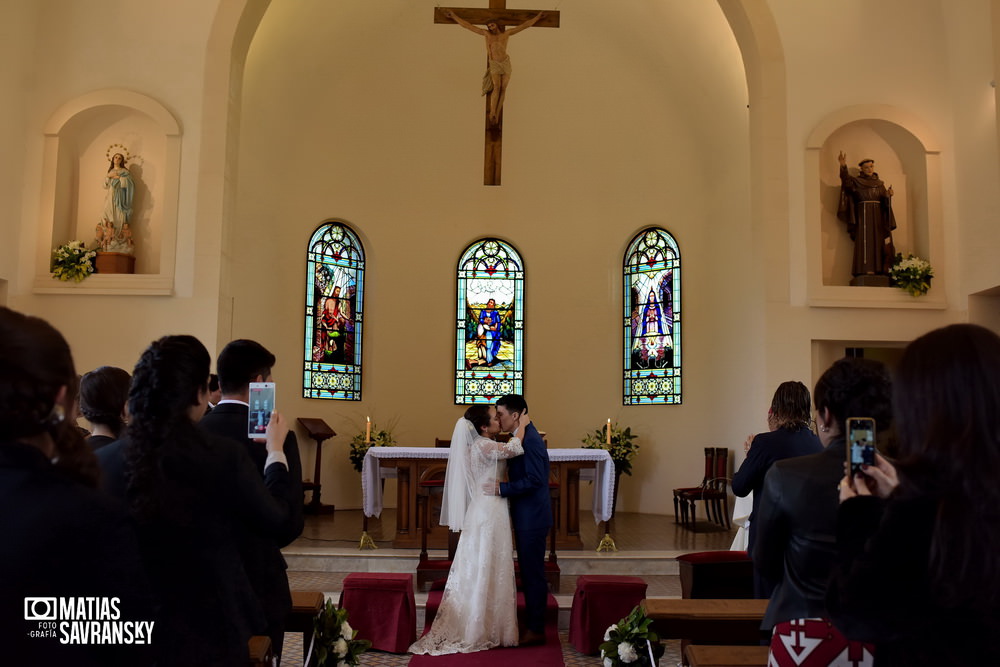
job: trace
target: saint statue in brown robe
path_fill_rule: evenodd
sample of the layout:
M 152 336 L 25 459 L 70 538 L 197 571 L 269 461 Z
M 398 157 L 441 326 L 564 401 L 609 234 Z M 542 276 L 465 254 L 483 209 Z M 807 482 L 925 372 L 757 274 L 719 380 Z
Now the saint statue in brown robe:
M 850 175 L 846 163 L 846 155 L 842 151 L 838 156 L 840 166 L 841 192 L 837 218 L 846 223 L 848 232 L 854 244 L 852 275 L 887 275 L 894 262 L 895 252 L 891 233 L 896 224 L 891 206 L 892 187 L 887 188 L 874 171 L 874 160 L 868 159 L 859 162 L 860 173 L 856 176 Z

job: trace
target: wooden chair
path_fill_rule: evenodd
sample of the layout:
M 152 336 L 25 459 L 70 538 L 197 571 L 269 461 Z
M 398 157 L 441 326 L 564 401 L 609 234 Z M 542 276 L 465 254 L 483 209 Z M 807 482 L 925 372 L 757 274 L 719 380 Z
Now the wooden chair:
M 435 448 L 450 448 L 451 443 L 451 439 L 443 439 L 435 438 Z
M 457 548 L 459 533 L 448 531 L 448 554 L 446 558 L 428 558 L 427 537 L 431 529 L 432 514 L 431 510 L 435 500 L 439 503 L 443 493 L 445 477 L 446 462 L 428 467 L 421 475 L 417 483 L 417 512 L 418 528 L 421 534 L 421 548 L 416 573 L 416 586 L 418 591 L 424 590 L 424 585 L 436 579 L 447 576 Z
M 706 515 L 709 520 L 729 530 L 730 520 L 728 505 L 729 463 L 729 450 L 725 448 L 706 448 L 706 456 L 711 449 L 711 471 L 710 476 L 700 488 L 689 490 L 681 490 L 680 494 L 675 493 L 675 503 L 679 501 L 682 505 L 685 522 L 690 512 L 690 524 L 693 529 L 695 523 L 697 502 L 700 500 L 705 502 Z
M 675 488 L 673 492 L 673 498 L 675 514 L 675 522 L 687 526 L 690 519 L 690 528 L 694 528 L 694 505 L 690 500 L 690 494 L 702 491 L 715 476 L 715 455 L 716 449 L 711 447 L 705 447 L 705 464 L 703 480 L 698 486 Z
M 321 591 L 291 591 L 292 607 L 286 619 L 285 632 L 301 632 L 303 637 L 303 655 L 308 652 L 314 633 L 314 620 L 323 609 L 325 602 L 325 597 Z

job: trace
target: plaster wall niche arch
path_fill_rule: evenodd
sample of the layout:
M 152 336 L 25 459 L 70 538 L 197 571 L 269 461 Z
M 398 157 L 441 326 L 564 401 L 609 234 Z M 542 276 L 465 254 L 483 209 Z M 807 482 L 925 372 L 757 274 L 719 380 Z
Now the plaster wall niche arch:
M 943 246 L 940 151 L 938 141 L 920 119 L 901 109 L 886 105 L 858 105 L 839 110 L 821 121 L 808 137 L 805 149 L 805 220 L 807 245 L 807 293 L 809 306 L 935 309 L 946 309 L 945 286 L 947 273 Z M 873 158 L 880 178 L 894 189 L 893 208 L 898 227 L 892 234 L 897 252 L 911 253 L 929 260 L 934 268 L 933 287 L 927 295 L 916 298 L 897 288 L 853 287 L 849 285 L 853 245 L 842 222 L 837 219 L 840 184 L 837 156 L 840 151 L 846 152 L 848 169 L 855 168 L 860 159 Z
M 180 175 L 181 128 L 176 119 L 161 103 L 143 94 L 123 89 L 105 89 L 92 92 L 69 101 L 54 112 L 44 127 L 44 147 L 40 213 L 37 235 L 34 293 L 50 293 L 169 295 L 173 292 Z M 136 274 L 93 274 L 80 283 L 56 281 L 49 272 L 51 250 L 56 246 L 75 239 L 91 244 L 103 210 L 103 177 L 108 165 L 106 154 L 112 144 L 124 145 L 132 157 L 128 165 L 136 185 L 131 222 L 136 246 Z

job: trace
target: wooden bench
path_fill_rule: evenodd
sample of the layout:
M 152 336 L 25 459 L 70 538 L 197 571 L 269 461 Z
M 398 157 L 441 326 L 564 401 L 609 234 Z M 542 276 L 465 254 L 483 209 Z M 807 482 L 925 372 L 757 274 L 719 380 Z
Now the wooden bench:
M 688 645 L 685 654 L 690 667 L 767 667 L 770 650 L 765 646 L 722 646 Z
M 322 592 L 314 591 L 291 591 L 292 603 L 292 608 L 286 620 L 285 632 L 303 632 L 303 655 L 307 654 L 314 632 L 314 619 L 322 610 L 325 604 L 325 598 Z
M 695 642 L 740 642 L 757 646 L 762 638 L 766 639 L 768 633 L 762 633 L 760 626 L 768 604 L 768 600 L 746 599 L 656 599 L 643 599 L 642 606 L 648 616 L 653 619 L 653 628 L 660 637 L 666 639 L 689 639 Z
M 248 640 L 249 662 L 250 667 L 272 667 L 273 663 L 273 656 L 270 636 L 253 636 Z

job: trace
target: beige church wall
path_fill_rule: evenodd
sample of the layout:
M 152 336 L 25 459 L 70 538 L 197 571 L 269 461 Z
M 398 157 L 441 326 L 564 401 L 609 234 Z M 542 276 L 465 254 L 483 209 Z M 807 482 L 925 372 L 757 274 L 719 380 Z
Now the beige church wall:
M 142 349 L 153 339 L 168 332 L 192 333 L 206 342 L 213 353 L 217 326 L 217 282 L 202 280 L 205 262 L 218 265 L 218 253 L 202 256 L 197 237 L 199 221 L 196 206 L 199 187 L 197 167 L 201 141 L 199 124 L 203 101 L 199 75 L 205 69 L 206 43 L 216 3 L 185 1 L 163 5 L 96 0 L 86 3 L 55 1 L 34 2 L 22 12 L 24 21 L 17 32 L 25 36 L 23 65 L 18 74 L 20 111 L 23 160 L 10 160 L 24 175 L 16 223 L 16 262 L 11 270 L 7 302 L 11 307 L 44 317 L 64 332 L 71 343 L 78 368 L 83 371 L 105 363 L 131 369 Z M 176 273 L 171 296 L 39 294 L 32 290 L 37 270 L 43 272 L 45 259 L 36 254 L 36 239 L 47 202 L 44 182 L 45 124 L 57 110 L 72 101 L 109 88 L 136 92 L 164 105 L 181 125 L 179 186 L 172 202 L 152 201 L 151 218 L 172 205 L 180 222 L 176 231 L 177 259 L 167 268 Z M 72 149 L 102 157 L 108 143 L 122 142 L 126 135 L 149 130 L 137 116 L 134 121 L 112 122 L 91 128 L 91 140 Z M 93 204 L 87 197 L 104 195 L 100 185 L 101 164 L 96 164 L 94 179 L 80 173 L 80 188 L 71 194 L 73 204 L 62 210 L 76 209 L 82 222 Z M 164 165 L 148 162 L 142 165 L 145 174 L 160 184 Z M 79 234 L 90 241 L 94 224 L 80 222 Z M 151 154 L 163 153 L 152 138 Z M 87 123 L 86 116 L 74 122 Z
M 370 414 L 379 424 L 395 419 L 399 444 L 431 445 L 434 437 L 447 437 L 462 408 L 453 404 L 455 268 L 461 251 L 476 238 L 499 235 L 521 251 L 526 267 L 526 398 L 551 447 L 573 447 L 608 417 L 634 428 L 642 445 L 635 476 L 623 483 L 621 509 L 672 513 L 668 488 L 700 481 L 703 446 L 739 444 L 749 423 L 764 422 L 760 395 L 760 270 L 746 250 L 750 247 L 746 83 L 732 34 L 716 5 L 653 7 L 636 0 L 615 5 L 580 1 L 562 15 L 561 28 L 529 30 L 510 38 L 514 73 L 505 109 L 502 187 L 482 186 L 483 101 L 478 92 L 484 64 L 482 39 L 455 26 L 432 24 L 433 3 L 315 4 L 272 2 L 254 38 L 246 63 L 241 116 L 237 202 L 228 246 L 234 334 L 260 339 L 278 355 L 279 402 L 290 416 L 322 417 L 340 434 L 324 446 L 324 500 L 345 508 L 360 506 L 360 481 L 347 462 L 347 442 Z M 306 242 L 317 225 L 330 218 L 342 218 L 360 234 L 366 249 L 364 401 L 357 403 L 300 399 Z M 622 254 L 633 235 L 648 225 L 663 226 L 677 237 L 682 255 L 684 402 L 681 406 L 626 407 L 621 406 Z M 305 469 L 311 472 L 313 446 L 305 442 Z

